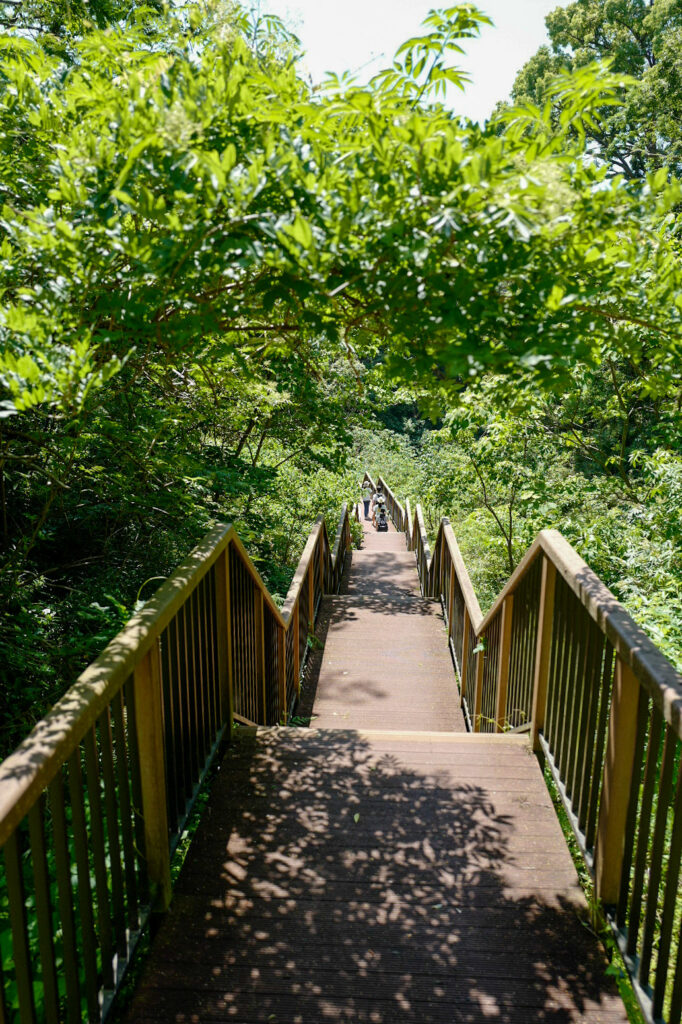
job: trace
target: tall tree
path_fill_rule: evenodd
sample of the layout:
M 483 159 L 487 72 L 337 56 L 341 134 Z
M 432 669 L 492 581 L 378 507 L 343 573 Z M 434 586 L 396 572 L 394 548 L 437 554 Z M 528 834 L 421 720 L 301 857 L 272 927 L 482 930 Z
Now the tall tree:
M 682 3 L 678 0 L 577 0 L 552 12 L 545 18 L 551 45 L 542 46 L 518 73 L 512 91 L 514 103 L 554 104 L 557 117 L 561 107 L 561 97 L 551 90 L 557 73 L 582 68 L 594 61 L 608 61 L 614 72 L 632 77 L 622 90 L 619 104 L 603 112 L 602 118 L 585 126 L 586 135 L 594 150 L 618 173 L 630 180 L 644 177 L 648 171 L 664 167 L 678 175 L 682 166 L 682 78 L 679 67 L 679 54 L 682 43 Z

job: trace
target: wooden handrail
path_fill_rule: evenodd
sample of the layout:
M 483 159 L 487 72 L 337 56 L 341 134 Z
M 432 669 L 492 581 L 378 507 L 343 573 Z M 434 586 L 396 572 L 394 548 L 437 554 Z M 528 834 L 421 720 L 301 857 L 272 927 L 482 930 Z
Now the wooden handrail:
M 280 618 L 283 626 L 287 628 L 291 619 L 295 605 L 299 598 L 305 577 L 315 552 L 320 534 L 325 529 L 323 516 L 319 516 L 308 538 L 300 559 L 286 598 L 282 606 Z
M 538 534 L 489 610 L 479 623 L 476 632 L 483 636 L 487 628 L 500 612 L 506 597 L 514 592 L 526 576 L 531 565 L 542 552 L 547 556 L 592 618 L 609 639 L 620 657 L 633 671 L 654 701 L 668 723 L 682 739 L 682 676 L 675 668 L 602 581 L 557 530 L 545 530 Z
M 409 496 L 405 501 L 405 526 L 406 544 L 409 551 L 413 550 L 413 532 L 412 517 Z
M 112 640 L 12 754 L 0 764 L 0 848 L 51 780 L 60 766 L 66 762 L 96 720 L 186 600 L 189 594 L 236 535 L 232 525 L 217 527 L 208 533 L 190 555 L 145 605 Z
M 465 604 L 472 624 L 476 632 L 480 632 L 480 625 L 483 617 L 480 606 L 459 548 L 452 526 L 448 523 L 441 526 L 452 562 L 463 593 Z

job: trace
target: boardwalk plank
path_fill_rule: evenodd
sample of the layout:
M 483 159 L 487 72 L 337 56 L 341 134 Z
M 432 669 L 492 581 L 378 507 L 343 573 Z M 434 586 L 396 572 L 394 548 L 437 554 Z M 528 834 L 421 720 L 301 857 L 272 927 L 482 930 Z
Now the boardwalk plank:
M 366 524 L 363 549 L 354 553 L 347 595 L 331 599 L 331 614 L 313 706 L 315 727 L 337 727 L 450 731 L 465 731 L 447 639 L 447 633 L 438 602 L 421 599 L 414 555 L 406 551 L 404 537 L 393 530 L 379 534 Z
M 211 809 L 189 854 L 171 910 L 158 935 L 147 972 L 128 1017 L 128 1023 L 249 1021 L 312 1022 L 365 1021 L 382 1024 L 425 1022 L 539 1021 L 624 1023 L 624 1010 L 604 973 L 604 955 L 584 923 L 588 912 L 539 770 L 528 783 L 528 802 L 508 802 L 508 813 L 496 817 L 487 783 L 461 763 L 456 780 L 423 764 L 413 766 L 399 751 L 391 753 L 396 769 L 391 788 L 372 797 L 372 811 L 352 820 L 366 798 L 367 777 L 348 768 L 377 758 L 372 741 L 362 734 L 302 731 L 291 741 L 303 747 L 310 736 L 311 754 L 291 767 L 287 800 L 253 800 L 253 791 L 278 767 L 276 730 L 266 730 L 230 752 L 215 784 Z M 230 790 L 233 765 L 243 782 L 240 799 L 221 803 L 221 790 Z M 542 813 L 541 843 L 528 838 L 534 800 Z M 511 743 L 507 753 L 522 771 L 531 763 L 523 746 Z M 453 736 L 452 749 L 459 750 L 462 740 Z M 384 736 L 381 751 L 391 750 Z

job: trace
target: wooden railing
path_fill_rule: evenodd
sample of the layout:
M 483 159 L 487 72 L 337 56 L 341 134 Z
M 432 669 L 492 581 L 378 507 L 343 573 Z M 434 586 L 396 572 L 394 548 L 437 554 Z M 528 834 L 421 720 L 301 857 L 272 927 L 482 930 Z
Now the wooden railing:
M 171 860 L 200 784 L 234 719 L 262 724 L 285 722 L 300 685 L 301 672 L 321 594 L 338 589 L 346 551 L 350 546 L 350 522 L 345 504 L 332 548 L 321 517 L 310 534 L 285 603 L 278 609 L 232 526 L 215 528 L 85 672 L 17 750 L 0 765 L 0 896 L 0 1023 L 100 1021 L 106 1014 L 141 931 L 151 913 L 166 911 L 171 896 Z
M 682 677 L 595 574 L 556 530 L 541 531 L 486 615 L 482 616 L 450 524 L 442 519 L 431 556 L 419 504 L 411 524 L 397 512 L 393 523 L 406 534 L 407 547 L 415 552 L 423 594 L 442 600 L 468 727 L 479 733 L 527 729 L 534 750 L 548 764 L 594 882 L 595 892 L 614 931 L 646 1019 L 677 1024 L 682 1020 L 682 893 L 679 887 L 682 855 Z

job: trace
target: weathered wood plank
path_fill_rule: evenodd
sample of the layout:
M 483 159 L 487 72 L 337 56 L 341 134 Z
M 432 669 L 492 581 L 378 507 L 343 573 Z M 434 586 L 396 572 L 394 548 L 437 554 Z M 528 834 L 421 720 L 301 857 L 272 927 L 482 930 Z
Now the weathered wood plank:
M 480 762 L 487 750 L 491 766 L 502 751 L 523 778 L 524 793 L 494 794 L 476 766 L 467 766 L 458 737 L 420 744 L 418 736 L 355 733 L 351 730 L 291 730 L 279 742 L 274 729 L 236 743 L 215 782 L 211 815 L 203 822 L 179 880 L 173 911 L 164 922 L 127 1022 L 162 1021 L 337 1021 L 426 1022 L 481 1021 L 489 1015 L 514 1023 L 539 1018 L 564 1024 L 623 1024 L 627 1018 L 610 980 L 604 978 L 605 957 L 593 935 L 581 923 L 589 914 L 539 769 L 517 739 L 487 743 L 470 740 Z M 443 771 L 443 753 L 457 756 L 457 772 Z M 390 786 L 380 776 L 382 758 L 391 767 Z

